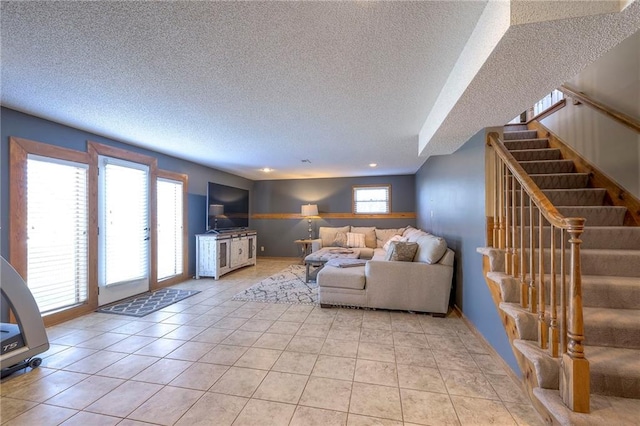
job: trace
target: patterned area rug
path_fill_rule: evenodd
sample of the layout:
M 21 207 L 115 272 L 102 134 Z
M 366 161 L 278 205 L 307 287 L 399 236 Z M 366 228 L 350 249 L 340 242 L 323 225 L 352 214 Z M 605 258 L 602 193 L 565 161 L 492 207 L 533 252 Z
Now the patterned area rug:
M 235 295 L 231 300 L 246 301 L 250 301 L 274 303 L 318 305 L 317 285 L 315 282 L 305 283 L 305 267 L 302 265 L 291 265 L 282 271 L 265 279 L 242 292 Z
M 96 311 L 97 312 L 125 315 L 138 317 L 142 317 L 177 302 L 187 298 L 200 292 L 195 290 L 185 290 L 166 288 L 150 293 L 137 296 L 134 298 L 118 302 L 101 308 Z

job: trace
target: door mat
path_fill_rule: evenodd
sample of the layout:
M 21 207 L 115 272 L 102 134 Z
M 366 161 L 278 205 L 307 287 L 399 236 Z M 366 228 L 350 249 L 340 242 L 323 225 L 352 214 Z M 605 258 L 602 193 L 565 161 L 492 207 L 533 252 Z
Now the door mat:
M 117 302 L 100 308 L 96 312 L 142 317 L 159 310 L 165 307 L 201 292 L 194 290 L 186 290 L 167 288 L 150 293 L 146 293 L 127 300 Z
M 294 304 L 318 305 L 317 285 L 315 282 L 305 283 L 305 267 L 301 265 L 291 265 L 282 271 L 265 279 L 242 292 L 235 295 L 231 300 L 242 301 Z

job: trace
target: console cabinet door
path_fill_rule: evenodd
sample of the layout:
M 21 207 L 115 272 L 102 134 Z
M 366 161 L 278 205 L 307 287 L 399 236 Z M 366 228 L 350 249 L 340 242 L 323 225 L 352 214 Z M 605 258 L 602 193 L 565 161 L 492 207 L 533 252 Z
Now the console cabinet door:
M 217 243 L 216 239 L 198 236 L 198 276 L 216 276 L 216 261 Z
M 248 261 L 249 247 L 249 242 L 247 237 L 241 237 L 237 238 L 232 238 L 231 243 L 231 258 L 230 267 L 234 268 L 238 266 L 243 265 Z

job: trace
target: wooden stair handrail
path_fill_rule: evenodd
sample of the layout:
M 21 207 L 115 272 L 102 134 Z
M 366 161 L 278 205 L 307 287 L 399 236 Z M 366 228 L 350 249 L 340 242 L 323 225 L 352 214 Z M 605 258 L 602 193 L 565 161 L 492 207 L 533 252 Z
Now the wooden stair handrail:
M 567 95 L 599 111 L 622 124 L 639 133 L 640 133 L 640 120 L 636 119 L 592 98 L 585 94 L 564 84 L 558 89 Z
M 491 132 L 488 136 L 490 143 L 494 148 L 498 155 L 511 170 L 514 176 L 539 208 L 546 219 L 554 226 L 567 230 L 578 227 L 584 227 L 585 218 L 567 218 L 558 211 L 518 162 L 500 140 L 499 134 L 495 132 Z

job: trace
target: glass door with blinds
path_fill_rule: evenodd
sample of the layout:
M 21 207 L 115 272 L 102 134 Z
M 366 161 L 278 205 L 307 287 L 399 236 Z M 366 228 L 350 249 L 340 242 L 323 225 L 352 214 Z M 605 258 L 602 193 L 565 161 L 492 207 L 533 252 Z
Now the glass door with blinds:
M 88 293 L 88 165 L 29 154 L 27 158 L 27 186 L 26 195 L 27 217 L 27 277 L 28 286 L 35 298 L 41 314 L 46 315 L 87 302 Z
M 158 280 L 163 280 L 183 273 L 183 182 L 164 178 L 157 178 L 157 250 Z
M 149 212 L 149 169 L 146 165 L 104 156 L 98 156 L 99 173 L 98 204 L 99 236 L 98 241 L 99 245 L 98 280 L 99 287 L 98 304 L 102 306 L 149 290 L 150 248 L 149 239 L 150 235 Z

